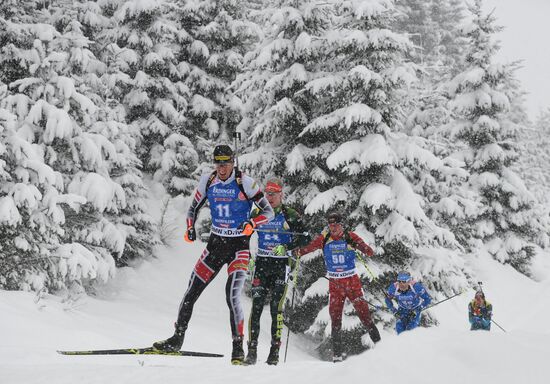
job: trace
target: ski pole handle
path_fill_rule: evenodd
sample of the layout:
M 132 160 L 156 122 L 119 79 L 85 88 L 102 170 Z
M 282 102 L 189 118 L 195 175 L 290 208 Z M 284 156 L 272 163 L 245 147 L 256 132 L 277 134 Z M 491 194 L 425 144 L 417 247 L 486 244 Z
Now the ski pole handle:
M 234 164 L 235 168 L 238 169 L 238 158 L 239 154 L 238 149 L 238 143 L 241 139 L 241 132 L 237 131 L 236 130 L 233 134 L 234 142 L 234 151 L 235 155 Z

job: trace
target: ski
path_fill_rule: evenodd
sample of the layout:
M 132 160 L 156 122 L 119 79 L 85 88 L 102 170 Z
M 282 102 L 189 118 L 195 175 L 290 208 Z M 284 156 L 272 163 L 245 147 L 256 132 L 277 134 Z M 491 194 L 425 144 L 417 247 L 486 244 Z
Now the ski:
M 64 351 L 56 351 L 63 355 L 77 355 L 81 356 L 86 355 L 152 355 L 175 356 L 209 357 L 223 357 L 223 354 L 208 353 L 204 352 L 186 351 L 179 351 L 169 352 L 161 351 L 152 347 L 146 348 L 133 348 L 119 349 L 97 350 Z

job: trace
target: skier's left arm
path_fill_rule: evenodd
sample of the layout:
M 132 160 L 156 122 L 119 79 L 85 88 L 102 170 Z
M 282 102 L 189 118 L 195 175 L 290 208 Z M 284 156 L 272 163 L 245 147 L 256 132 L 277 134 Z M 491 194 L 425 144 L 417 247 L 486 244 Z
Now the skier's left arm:
M 485 308 L 481 310 L 482 317 L 486 320 L 490 321 L 492 317 L 492 304 L 486 302 L 486 304 Z
M 356 233 L 350 231 L 349 235 L 351 239 L 352 243 L 351 246 L 354 248 L 371 257 L 375 254 L 374 253 L 373 249 L 360 238 Z
M 414 287 L 417 294 L 420 298 L 421 299 L 420 308 L 421 310 L 424 309 L 430 305 L 432 300 L 430 296 L 425 288 L 422 283 L 418 282 L 417 282 Z
M 302 247 L 294 249 L 292 252 L 292 255 L 297 258 L 301 256 L 319 249 L 322 249 L 324 244 L 324 235 L 320 234 L 310 242 L 306 245 Z

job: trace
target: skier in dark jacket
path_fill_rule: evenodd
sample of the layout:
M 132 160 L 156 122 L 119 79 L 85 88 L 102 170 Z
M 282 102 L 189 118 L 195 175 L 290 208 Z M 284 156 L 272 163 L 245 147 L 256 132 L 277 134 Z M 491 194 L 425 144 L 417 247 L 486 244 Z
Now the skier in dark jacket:
M 252 295 L 252 307 L 249 322 L 249 333 L 248 352 L 245 360 L 246 364 L 255 364 L 257 360 L 257 349 L 260 326 L 260 319 L 266 299 L 271 292 L 270 304 L 271 318 L 271 346 L 269 355 L 266 362 L 271 365 L 277 365 L 279 358 L 279 351 L 283 326 L 283 316 L 282 311 L 287 289 L 287 283 L 290 269 L 287 250 L 291 250 L 298 246 L 307 244 L 310 239 L 308 235 L 300 235 L 292 234 L 288 232 L 303 233 L 305 229 L 300 216 L 294 209 L 283 204 L 283 182 L 276 178 L 271 178 L 266 183 L 264 191 L 267 199 L 274 210 L 275 217 L 267 223 L 258 226 L 258 249 L 256 257 L 251 291 Z
M 486 301 L 483 291 L 477 291 L 473 300 L 469 303 L 468 307 L 469 315 L 469 321 L 471 325 L 471 330 L 485 330 L 489 331 L 491 327 L 492 309 L 492 304 Z
M 309 244 L 294 251 L 293 254 L 298 257 L 322 248 L 329 284 L 329 312 L 331 319 L 331 335 L 333 347 L 333 361 L 338 362 L 343 360 L 345 356 L 341 339 L 341 330 L 343 309 L 346 298 L 352 303 L 361 321 L 367 329 L 370 337 L 375 343 L 380 341 L 380 334 L 372 319 L 367 301 L 365 300 L 360 279 L 356 271 L 355 260 L 357 256 L 356 249 L 372 258 L 374 251 L 354 232 L 344 230 L 342 214 L 332 213 L 327 216 L 328 227 Z
M 188 287 L 181 302 L 173 336 L 165 340 L 153 343 L 154 348 L 164 351 L 175 351 L 181 348 L 195 303 L 206 287 L 218 273 L 223 266 L 227 264 L 228 279 L 226 285 L 226 299 L 230 312 L 230 322 L 233 341 L 232 364 L 241 364 L 244 359 L 243 341 L 244 327 L 244 315 L 241 304 L 241 293 L 247 274 L 249 258 L 249 238 L 256 226 L 268 222 L 273 216 L 273 210 L 255 181 L 234 168 L 234 153 L 228 145 L 217 145 L 214 151 L 214 161 L 216 168 L 214 172 L 202 176 L 187 215 L 187 229 L 184 240 L 191 242 L 197 238 L 194 226 L 198 211 L 207 199 L 209 203 L 212 222 L 211 233 L 206 248 L 197 262 L 191 275 Z M 250 218 L 252 204 L 259 208 L 259 212 L 254 218 Z
M 394 314 L 398 319 L 396 323 L 396 332 L 399 334 L 406 330 L 410 330 L 415 328 L 419 325 L 421 317 L 421 311 L 431 303 L 431 298 L 424 287 L 421 282 L 414 281 L 410 273 L 405 271 L 398 273 L 397 281 L 389 286 L 385 301 L 387 306 Z M 397 310 L 393 305 L 392 300 L 396 300 L 398 305 Z

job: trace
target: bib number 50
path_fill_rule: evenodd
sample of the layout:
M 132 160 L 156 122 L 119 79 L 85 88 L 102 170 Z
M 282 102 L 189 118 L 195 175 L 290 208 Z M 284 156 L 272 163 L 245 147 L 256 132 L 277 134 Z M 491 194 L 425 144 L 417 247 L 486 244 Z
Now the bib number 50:
M 345 262 L 345 255 L 343 254 L 333 254 L 332 256 L 332 260 L 334 264 L 344 264 Z

